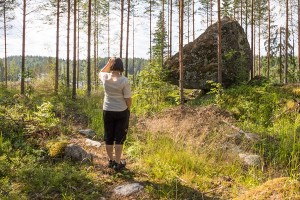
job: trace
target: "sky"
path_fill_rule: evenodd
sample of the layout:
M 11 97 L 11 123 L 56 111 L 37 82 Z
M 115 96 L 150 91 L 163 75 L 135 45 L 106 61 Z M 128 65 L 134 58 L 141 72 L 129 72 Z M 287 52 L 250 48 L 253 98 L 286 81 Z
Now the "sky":
M 55 56 L 56 44 L 56 26 L 55 22 L 51 25 L 45 23 L 42 15 L 38 12 L 33 12 L 27 16 L 26 31 L 26 55 Z M 135 42 L 134 46 L 135 50 L 135 57 L 145 58 L 149 58 L 149 17 L 143 13 L 144 8 L 138 8 L 140 17 L 135 17 L 135 25 L 134 30 L 135 38 Z M 7 38 L 7 44 L 8 56 L 17 55 L 21 55 L 22 45 L 22 5 L 20 1 L 20 5 L 14 11 L 16 17 L 15 20 L 9 23 L 13 27 L 8 31 Z M 110 41 L 111 51 L 110 56 L 119 56 L 120 26 L 120 18 L 116 10 L 112 10 L 110 36 L 111 40 Z M 61 20 L 60 31 L 60 58 L 66 58 L 67 49 L 66 40 L 67 29 L 66 28 L 66 20 Z M 80 49 L 80 59 L 85 59 L 87 56 L 87 41 L 86 30 L 80 30 L 80 41 L 79 45 Z M 100 45 L 99 43 L 99 56 L 104 57 L 108 56 L 107 49 L 107 29 L 99 36 Z M 173 21 L 174 26 L 173 31 L 173 53 L 176 53 L 178 49 L 178 30 L 177 26 L 178 20 L 177 10 L 175 10 L 173 16 L 174 20 Z M 196 13 L 195 22 L 195 36 L 196 38 L 205 31 L 206 25 L 200 22 L 201 18 L 198 12 Z M 1 27 L 0 38 L 0 57 L 4 57 L 3 26 Z M 133 56 L 132 49 L 133 51 L 132 34 L 132 26 L 130 28 L 129 57 Z M 124 31 L 123 50 L 123 57 L 125 57 L 126 31 Z M 187 27 L 185 27 L 185 39 L 184 44 L 188 44 L 187 33 Z M 71 56 L 73 47 L 72 43 L 73 39 L 73 35 L 71 33 L 71 39 L 70 54 Z M 284 21 L 284 17 L 277 17 L 277 23 L 281 23 Z M 152 31 L 154 31 L 156 23 L 155 16 L 152 27 Z M 37 5 L 38 1 L 42 2 L 42 0 L 33 0 Z M 190 41 L 192 41 L 192 33 L 190 33 Z M 126 27 L 126 18 L 124 24 L 124 30 Z M 106 23 L 107 19 L 100 19 Z M 262 52 L 264 52 L 264 47 L 261 47 Z M 187 25 L 187 21 L 185 21 L 185 26 Z M 214 12 L 216 12 L 216 8 L 214 8 Z M 165 18 L 167 21 L 167 13 Z M 132 25 L 132 17 L 130 21 Z M 92 55 L 93 53 L 93 45 L 92 47 Z

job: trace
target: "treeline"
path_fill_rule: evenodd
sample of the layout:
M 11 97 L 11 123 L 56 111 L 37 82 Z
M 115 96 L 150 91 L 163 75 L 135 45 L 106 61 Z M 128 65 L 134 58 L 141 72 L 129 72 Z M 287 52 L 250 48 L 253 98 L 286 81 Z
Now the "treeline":
M 26 67 L 25 72 L 26 70 L 25 77 L 34 78 L 42 78 L 50 74 L 54 74 L 55 66 L 55 57 L 33 56 L 26 56 L 25 63 Z M 8 71 L 7 76 L 8 81 L 20 81 L 21 75 L 21 70 L 22 56 L 7 56 Z M 137 58 L 133 59 L 129 58 L 128 61 L 129 66 L 128 67 L 128 73 L 131 75 L 138 74 L 141 69 L 148 63 L 148 60 L 141 58 Z M 78 73 L 77 75 L 78 81 L 86 81 L 87 60 L 77 60 Z M 66 70 L 67 64 L 66 59 L 59 59 L 59 70 L 60 78 L 66 79 L 67 68 Z M 106 58 L 98 58 L 97 61 L 96 69 L 92 68 L 92 74 L 95 75 L 94 70 L 96 70 L 96 74 L 106 63 L 108 60 L 107 56 Z M 4 64 L 4 60 L 0 58 L 0 82 L 5 82 L 4 70 L 5 72 Z M 93 77 L 93 81 L 96 78 L 98 77 Z

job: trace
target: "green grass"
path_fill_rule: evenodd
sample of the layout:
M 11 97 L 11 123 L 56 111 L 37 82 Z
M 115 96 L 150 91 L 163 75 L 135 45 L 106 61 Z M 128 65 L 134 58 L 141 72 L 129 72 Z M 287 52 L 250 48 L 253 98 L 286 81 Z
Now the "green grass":
M 189 144 L 182 140 L 175 140 L 165 133 L 156 134 L 143 132 L 132 127 L 126 145 L 126 152 L 134 162 L 139 163 L 135 170 L 150 174 L 146 190 L 153 199 L 184 199 L 188 198 L 197 199 L 214 195 L 221 197 L 235 197 L 239 192 L 239 187 L 252 188 L 275 176 L 288 176 L 299 179 L 300 137 L 300 116 L 297 110 L 290 109 L 286 102 L 299 97 L 294 88 L 274 86 L 269 84 L 261 85 L 241 85 L 224 90 L 218 97 L 216 102 L 214 93 L 188 102 L 189 106 L 203 106 L 214 103 L 233 114 L 237 121 L 237 125 L 246 131 L 259 134 L 261 140 L 253 147 L 253 151 L 257 152 L 263 157 L 267 171 L 254 168 L 246 169 L 242 167 L 241 163 L 234 159 L 229 160 L 223 157 L 223 153 L 218 150 L 208 150 Z M 46 141 L 64 138 L 72 132 L 72 123 L 78 123 L 82 126 L 94 129 L 99 139 L 103 137 L 102 107 L 103 91 L 99 90 L 86 97 L 85 91 L 79 89 L 76 101 L 71 99 L 70 91 L 60 91 L 59 95 L 45 94 L 34 91 L 26 97 L 16 95 L 17 91 L 0 89 L 0 120 L 1 129 L 0 134 L 0 199 L 32 199 L 37 198 L 50 199 L 54 196 L 58 199 L 96 199 L 101 197 L 106 187 L 95 179 L 95 173 L 90 171 L 88 166 L 80 166 L 73 163 L 63 162 L 41 161 L 47 152 L 42 146 Z M 145 82 L 134 88 L 134 101 L 132 112 L 138 116 L 146 116 L 155 114 L 164 109 L 178 104 L 178 90 L 174 87 L 160 83 L 158 79 L 154 84 L 149 85 Z M 203 194 L 220 187 L 228 188 L 224 195 L 217 191 L 213 194 Z M 213 132 L 208 140 L 213 141 L 215 136 Z M 230 177 L 231 181 L 223 180 L 222 177 Z

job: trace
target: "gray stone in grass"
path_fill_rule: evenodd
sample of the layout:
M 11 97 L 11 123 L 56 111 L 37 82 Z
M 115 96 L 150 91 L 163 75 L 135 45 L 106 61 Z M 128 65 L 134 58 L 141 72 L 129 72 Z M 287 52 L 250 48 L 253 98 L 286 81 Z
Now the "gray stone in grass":
M 86 129 L 82 130 L 79 130 L 79 133 L 87 137 L 91 138 L 95 137 L 96 134 L 95 131 L 94 131 L 90 129 Z
M 86 139 L 85 141 L 88 146 L 92 146 L 98 148 L 102 145 L 101 144 L 100 142 L 89 139 Z
M 119 186 L 114 189 L 114 193 L 121 196 L 130 196 L 130 195 L 139 191 L 143 189 L 144 188 L 141 184 L 137 183 L 129 183 L 131 184 L 127 184 L 121 185 Z
M 259 167 L 261 166 L 261 157 L 258 155 L 252 155 L 240 153 L 239 156 L 244 162 L 246 166 Z
M 81 162 L 88 163 L 92 162 L 93 158 L 92 154 L 88 153 L 80 146 L 76 144 L 69 144 L 65 149 L 65 154 L 64 154 L 66 159 L 71 159 L 73 161 L 77 161 Z

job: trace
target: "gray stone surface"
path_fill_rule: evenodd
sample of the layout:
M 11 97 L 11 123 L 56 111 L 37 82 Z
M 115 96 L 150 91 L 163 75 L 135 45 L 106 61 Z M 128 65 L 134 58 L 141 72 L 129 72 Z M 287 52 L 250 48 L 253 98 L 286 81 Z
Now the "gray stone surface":
M 239 156 L 243 161 L 246 166 L 260 167 L 261 165 L 261 157 L 258 155 L 250 154 L 246 154 L 240 153 Z
M 217 46 L 218 36 L 218 24 L 216 23 L 209 26 L 205 32 L 192 42 L 184 46 L 183 53 L 184 51 L 183 60 L 185 71 L 185 88 L 201 89 L 208 90 L 211 86 L 207 84 L 207 80 L 212 80 L 217 82 L 218 56 L 218 50 Z M 222 29 L 222 64 L 223 84 L 225 87 L 243 81 L 247 81 L 249 76 L 251 51 L 247 37 L 243 29 L 238 22 L 227 17 L 226 17 L 221 20 Z M 167 79 L 174 84 L 178 84 L 179 76 L 179 72 L 178 65 L 179 67 L 178 53 L 177 53 L 166 61 L 165 66 L 170 72 Z
M 86 129 L 82 130 L 79 130 L 79 133 L 87 137 L 92 138 L 96 136 L 96 135 L 95 131 L 94 131 L 90 129 Z
M 143 189 L 144 188 L 141 184 L 137 183 L 131 183 L 127 184 L 124 184 L 119 186 L 114 189 L 114 193 L 117 195 L 124 196 L 130 196 L 130 195 L 135 193 Z
M 76 144 L 69 144 L 65 149 L 65 154 L 64 152 L 65 158 L 70 159 L 74 161 L 85 162 L 92 162 L 93 157 L 92 154 L 88 153 L 80 146 Z
M 99 148 L 101 145 L 101 143 L 100 142 L 89 139 L 86 139 L 85 141 L 88 146 L 91 146 Z

